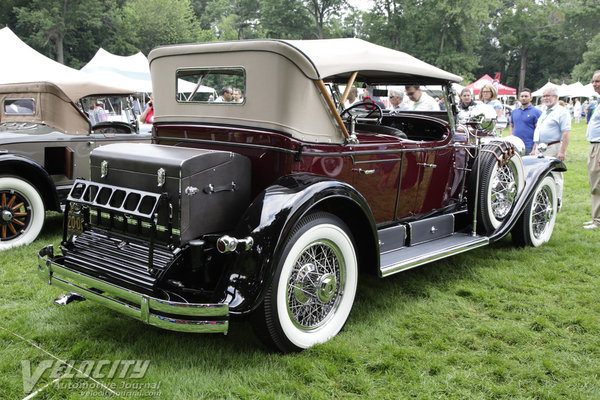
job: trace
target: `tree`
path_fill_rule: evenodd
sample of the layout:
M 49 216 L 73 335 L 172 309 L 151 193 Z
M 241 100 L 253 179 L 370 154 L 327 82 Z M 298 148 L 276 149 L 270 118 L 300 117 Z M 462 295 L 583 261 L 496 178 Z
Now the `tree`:
M 593 74 L 596 70 L 600 70 L 600 32 L 592 39 L 588 45 L 588 50 L 583 55 L 583 62 L 574 67 L 572 75 L 574 80 L 579 81 L 586 82 L 590 81 Z
M 522 90 L 525 84 L 528 63 L 532 55 L 539 53 L 540 48 L 546 49 L 551 48 L 558 39 L 558 35 L 563 19 L 561 9 L 551 2 L 541 2 L 534 0 L 517 0 L 513 2 L 505 3 L 505 7 L 498 23 L 498 40 L 505 53 L 511 58 L 518 59 L 519 69 L 518 92 Z
M 112 5 L 112 2 L 103 3 L 96 0 L 81 0 L 77 1 L 59 0 L 32 0 L 27 6 L 14 8 L 18 27 L 22 29 L 26 29 L 31 33 L 24 38 L 36 48 L 44 49 L 60 63 L 65 63 L 64 44 L 72 45 L 76 44 L 77 34 L 81 32 L 92 32 L 102 26 L 102 21 L 101 17 L 108 7 Z
M 309 15 L 301 0 L 261 0 L 260 5 L 260 23 L 264 30 L 267 37 L 282 39 L 288 38 L 291 39 L 301 39 L 310 37 L 311 29 L 311 23 Z
M 195 42 L 200 41 L 211 40 L 215 37 L 212 32 L 203 31 L 199 25 L 189 0 L 129 0 L 122 9 L 122 18 L 120 23 L 119 34 L 124 36 L 125 42 L 131 44 L 140 51 L 146 54 L 154 47 L 162 45 Z
M 472 71 L 478 66 L 479 59 L 478 50 L 481 27 L 488 18 L 493 2 L 482 0 L 414 0 L 410 1 L 390 0 L 375 0 L 373 11 L 364 15 L 365 23 L 364 33 L 367 39 L 382 45 L 406 52 L 416 57 L 469 79 L 473 77 Z
M 323 39 L 324 27 L 332 16 L 336 16 L 339 12 L 346 4 L 346 0 L 304 0 L 304 6 L 314 20 L 316 27 L 316 39 Z

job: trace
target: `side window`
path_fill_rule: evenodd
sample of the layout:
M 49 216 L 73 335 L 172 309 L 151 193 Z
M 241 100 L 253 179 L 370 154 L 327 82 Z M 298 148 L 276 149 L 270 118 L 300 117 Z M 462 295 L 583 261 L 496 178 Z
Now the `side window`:
M 5 99 L 3 105 L 5 115 L 35 115 L 35 100 L 31 98 L 15 98 L 11 99 Z
M 185 103 L 230 104 L 232 105 L 245 103 L 246 99 L 246 77 L 244 68 L 234 67 L 224 67 L 220 68 L 199 68 L 183 69 L 177 70 L 176 98 L 178 102 Z

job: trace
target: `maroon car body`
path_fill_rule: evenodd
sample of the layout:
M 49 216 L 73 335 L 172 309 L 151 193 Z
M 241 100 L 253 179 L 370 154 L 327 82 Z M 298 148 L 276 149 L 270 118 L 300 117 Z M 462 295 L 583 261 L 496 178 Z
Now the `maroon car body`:
M 490 243 L 512 232 L 516 244 L 538 246 L 550 239 L 559 202 L 559 192 L 551 174 L 565 169 L 557 159 L 519 156 L 517 146 L 500 138 L 482 138 L 483 115 L 474 115 L 468 124 L 459 123 L 451 85 L 461 78 L 401 53 L 352 38 L 317 41 L 258 40 L 160 47 L 150 54 L 155 106 L 153 144 L 106 146 L 91 153 L 91 179 L 77 181 L 69 196 L 61 255 L 48 246 L 40 251 L 38 272 L 45 281 L 74 292 L 58 300 L 63 304 L 82 298 L 93 300 L 150 324 L 172 330 L 199 332 L 227 332 L 230 316 L 251 315 L 259 336 L 283 352 L 303 349 L 336 336 L 349 316 L 359 280 L 358 271 L 373 272 L 383 277 Z M 416 104 L 411 111 L 394 112 L 380 109 L 389 88 L 420 86 L 421 92 L 443 97 L 445 110 L 420 111 Z M 364 96 L 381 98 L 343 107 L 352 86 L 364 90 Z M 198 88 L 215 87 L 222 96 L 213 100 Z M 228 102 L 234 89 L 241 89 L 244 98 Z

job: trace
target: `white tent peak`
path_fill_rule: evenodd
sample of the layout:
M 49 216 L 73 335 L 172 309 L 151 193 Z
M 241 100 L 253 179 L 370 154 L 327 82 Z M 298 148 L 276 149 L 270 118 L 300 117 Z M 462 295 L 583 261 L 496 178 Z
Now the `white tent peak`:
M 111 81 L 94 79 L 87 74 L 59 63 L 43 55 L 25 43 L 7 27 L 0 29 L 0 54 L 9 55 L 3 58 L 0 64 L 0 84 L 11 83 L 40 82 L 44 81 L 53 83 L 61 88 L 72 101 L 76 102 L 83 97 L 96 94 L 123 94 L 136 92 L 131 86 L 112 83 Z

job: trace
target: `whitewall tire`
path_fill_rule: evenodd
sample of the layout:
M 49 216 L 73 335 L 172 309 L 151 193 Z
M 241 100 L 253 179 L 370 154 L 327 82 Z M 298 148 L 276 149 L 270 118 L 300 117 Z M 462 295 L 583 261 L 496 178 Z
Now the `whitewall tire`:
M 296 351 L 308 348 L 318 343 L 323 343 L 337 335 L 345 324 L 352 308 L 356 292 L 358 276 L 358 265 L 356 252 L 351 234 L 345 223 L 333 215 L 319 212 L 311 214 L 301 220 L 291 234 L 286 243 L 271 285 L 268 290 L 263 305 L 265 327 L 271 343 L 282 352 Z
M 41 196 L 34 186 L 24 180 L 13 177 L 0 177 L 0 250 L 5 250 L 9 248 L 30 243 L 35 240 L 41 231 L 44 223 L 45 213 L 44 205 Z

